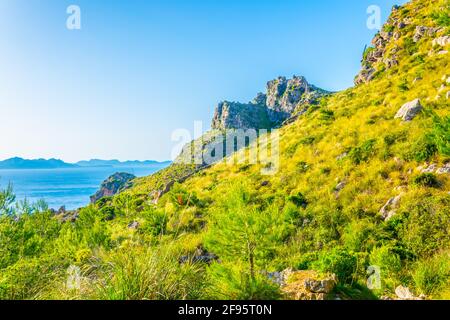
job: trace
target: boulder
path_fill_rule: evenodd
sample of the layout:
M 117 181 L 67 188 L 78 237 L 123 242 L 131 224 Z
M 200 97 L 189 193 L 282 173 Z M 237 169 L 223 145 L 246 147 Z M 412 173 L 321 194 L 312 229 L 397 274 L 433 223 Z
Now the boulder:
M 94 203 L 104 197 L 112 196 L 130 187 L 131 185 L 131 181 L 136 178 L 134 175 L 126 173 L 116 173 L 111 176 L 102 183 L 100 189 L 94 194 L 96 195 L 91 196 L 91 203 Z
M 400 118 L 404 120 L 405 121 L 410 121 L 414 119 L 415 117 L 423 108 L 421 104 L 419 99 L 416 99 L 403 105 L 400 109 L 395 116 L 395 118 Z
M 319 280 L 309 279 L 305 280 L 305 289 L 313 293 L 319 293 L 328 294 L 332 292 L 336 284 L 336 283 L 335 279 L 331 278 L 327 278 L 329 279 Z

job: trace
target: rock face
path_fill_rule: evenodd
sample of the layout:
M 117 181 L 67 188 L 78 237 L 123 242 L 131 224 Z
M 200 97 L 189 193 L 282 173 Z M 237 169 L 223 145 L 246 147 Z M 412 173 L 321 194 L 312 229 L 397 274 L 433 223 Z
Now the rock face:
M 95 203 L 103 197 L 112 196 L 119 192 L 124 190 L 131 186 L 130 181 L 136 178 L 134 175 L 126 173 L 116 173 L 111 176 L 102 183 L 99 191 L 95 195 L 91 196 L 91 203 Z
M 249 103 L 230 102 L 226 101 L 219 103 L 215 110 L 212 125 L 212 129 L 222 130 L 225 129 L 270 129 L 278 126 L 304 107 L 317 103 L 320 98 L 330 93 L 308 83 L 304 77 L 294 75 L 292 79 L 288 79 L 284 77 L 279 77 L 267 83 L 267 94 L 259 93 L 256 98 Z
M 416 99 L 403 105 L 397 113 L 395 117 L 396 118 L 400 118 L 404 120 L 405 121 L 410 121 L 414 119 L 417 114 L 421 111 L 423 107 L 422 106 L 419 99 Z
M 247 104 L 225 101 L 220 103 L 219 103 L 215 110 L 214 116 L 212 122 L 212 128 L 220 130 L 233 128 L 246 129 L 268 129 L 273 127 L 273 124 L 269 117 L 268 110 L 264 105 L 251 103 Z

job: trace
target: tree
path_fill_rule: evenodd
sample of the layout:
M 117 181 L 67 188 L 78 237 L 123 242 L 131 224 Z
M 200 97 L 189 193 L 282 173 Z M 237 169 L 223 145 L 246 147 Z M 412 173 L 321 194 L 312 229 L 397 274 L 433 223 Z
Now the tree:
M 13 189 L 12 184 L 8 184 L 7 188 L 3 190 L 0 190 L 0 216 L 5 215 L 11 215 L 14 211 L 13 207 L 12 206 L 16 198 L 13 192 Z
M 238 260 L 245 263 L 249 275 L 253 282 L 255 279 L 256 268 L 263 265 L 268 260 L 275 249 L 276 244 L 282 241 L 286 225 L 283 221 L 282 213 L 278 209 L 271 207 L 265 210 L 261 210 L 251 203 L 251 198 L 250 194 L 244 185 L 238 183 L 231 187 L 231 191 L 225 196 L 218 208 L 213 214 L 213 221 L 206 239 L 206 246 L 212 249 L 221 259 L 228 260 Z

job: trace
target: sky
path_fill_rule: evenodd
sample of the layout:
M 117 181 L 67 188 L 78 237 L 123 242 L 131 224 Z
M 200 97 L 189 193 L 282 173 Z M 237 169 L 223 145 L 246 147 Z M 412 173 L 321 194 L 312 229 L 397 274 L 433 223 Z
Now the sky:
M 406 1 L 376 0 L 282 0 L 156 0 L 0 0 L 0 160 L 16 156 L 27 158 L 56 158 L 71 162 L 92 158 L 130 160 L 166 160 L 171 158 L 172 150 L 177 143 L 170 139 L 176 129 L 194 130 L 194 121 L 202 121 L 204 132 L 209 129 L 215 106 L 222 100 L 248 102 L 265 89 L 266 82 L 278 76 L 304 75 L 310 83 L 328 90 L 337 91 L 352 86 L 354 76 L 358 73 L 363 50 L 376 32 L 366 27 L 369 5 L 379 5 L 384 23 L 392 6 Z M 81 30 L 69 30 L 66 26 L 68 5 L 78 5 L 81 11 Z

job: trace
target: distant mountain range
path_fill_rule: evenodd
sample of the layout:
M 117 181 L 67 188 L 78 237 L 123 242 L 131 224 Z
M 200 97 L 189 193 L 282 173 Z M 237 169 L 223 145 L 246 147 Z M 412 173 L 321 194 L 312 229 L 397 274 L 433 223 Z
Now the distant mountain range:
M 169 164 L 171 161 L 160 162 L 151 160 L 145 161 L 128 161 L 122 162 L 118 160 L 105 160 L 95 159 L 84 161 L 80 161 L 74 164 L 65 162 L 61 160 L 57 159 L 35 159 L 31 160 L 15 157 L 0 162 L 0 169 L 55 169 L 66 168 L 89 167 L 129 167 L 148 166 L 164 164 Z

